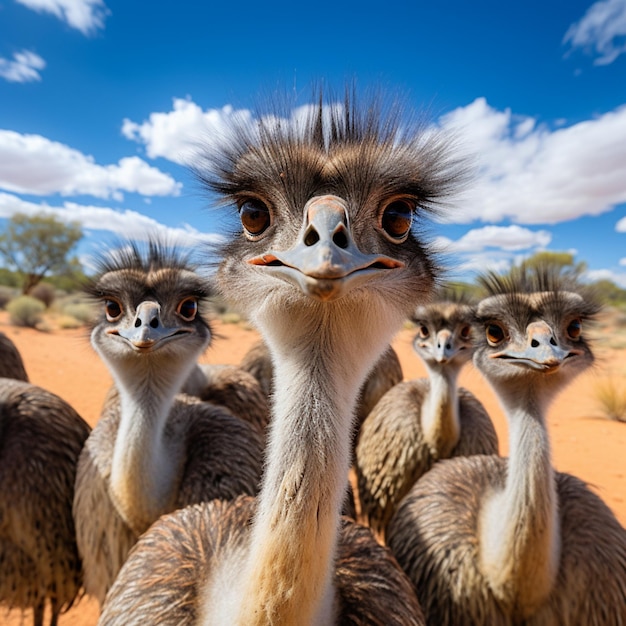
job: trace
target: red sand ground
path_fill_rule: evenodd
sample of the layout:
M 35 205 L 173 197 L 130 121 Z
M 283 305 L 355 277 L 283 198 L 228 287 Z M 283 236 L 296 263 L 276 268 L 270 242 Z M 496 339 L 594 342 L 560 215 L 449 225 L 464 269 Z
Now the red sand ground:
M 599 365 L 591 372 L 579 377 L 557 400 L 549 413 L 549 426 L 552 440 L 554 464 L 558 470 L 574 474 L 585 480 L 610 506 L 622 524 L 626 526 L 626 424 L 603 419 L 594 397 L 598 382 L 610 375 L 624 381 L 626 374 L 626 350 L 605 349 L 600 352 Z M 54 392 L 70 403 L 93 426 L 97 421 L 105 392 L 112 382 L 108 371 L 89 345 L 86 330 L 60 330 L 47 333 L 11 326 L 5 313 L 0 313 L 0 330 L 13 340 L 22 354 L 31 382 Z M 203 360 L 214 363 L 238 363 L 248 348 L 259 336 L 244 326 L 215 322 L 216 338 Z M 469 365 L 462 374 L 461 384 L 474 392 L 485 405 L 494 420 L 501 444 L 501 454 L 507 455 L 507 430 L 505 420 L 492 392 L 476 371 Z M 396 338 L 393 344 L 399 355 L 407 379 L 426 375 L 411 347 L 412 332 L 404 329 Z M 60 626 L 90 626 L 97 623 L 98 607 L 93 600 L 86 598 L 59 619 Z M 33 623 L 29 614 L 23 622 L 19 612 L 0 613 L 0 624 L 11 626 Z

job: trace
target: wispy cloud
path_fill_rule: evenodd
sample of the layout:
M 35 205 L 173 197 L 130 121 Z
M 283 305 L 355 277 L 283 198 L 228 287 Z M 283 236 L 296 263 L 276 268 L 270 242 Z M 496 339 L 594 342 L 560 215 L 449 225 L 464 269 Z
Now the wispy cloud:
M 23 50 L 13 54 L 13 61 L 0 56 L 0 77 L 10 82 L 17 82 L 22 83 L 42 80 L 39 71 L 44 69 L 46 65 L 45 60 L 32 51 Z
M 117 164 L 101 165 L 95 163 L 94 159 L 68 146 L 48 139 L 40 135 L 22 134 L 8 130 L 0 130 L 0 188 L 13 192 L 39 195 L 60 194 L 66 196 L 85 194 L 100 198 L 113 198 L 121 200 L 121 192 L 133 192 L 148 196 L 179 195 L 181 187 L 171 176 L 150 165 L 137 156 L 121 158 Z
M 508 251 L 514 251 L 527 250 L 531 248 L 545 248 L 552 241 L 552 235 L 546 230 L 535 231 L 516 225 L 504 226 L 489 226 L 470 230 L 458 240 L 454 241 L 444 238 L 440 238 L 440 245 L 445 244 L 448 251 L 457 253 L 483 251 L 487 248 L 496 248 Z
M 626 0 L 602 0 L 593 4 L 579 21 L 571 25 L 564 36 L 563 43 L 571 45 L 572 49 L 581 48 L 588 54 L 596 56 L 593 64 L 600 65 L 606 65 L 612 63 L 618 56 L 626 51 L 626 44 L 624 40 L 626 33 Z
M 435 239 L 435 248 L 448 257 L 451 262 L 445 264 L 450 267 L 449 274 L 450 279 L 467 279 L 466 275 L 487 270 L 506 271 L 512 266 L 538 251 L 544 249 L 551 243 L 552 235 L 546 230 L 533 231 L 527 228 L 516 225 L 505 226 L 505 227 L 490 225 L 482 228 L 472 229 L 458 239 L 454 240 L 441 236 Z
M 598 270 L 588 270 L 583 274 L 583 278 L 591 282 L 602 280 L 608 280 L 614 283 L 620 287 L 626 290 L 626 273 L 621 273 L 608 269 L 600 269 Z
M 104 21 L 106 17 L 110 12 L 102 0 L 15 0 L 20 4 L 35 11 L 44 13 L 50 13 L 59 19 L 67 23 L 69 26 L 78 30 L 85 35 L 90 35 L 99 29 L 104 27 Z
M 617 205 L 626 201 L 626 141 L 626 105 L 597 118 L 553 130 L 539 124 L 532 118 L 513 115 L 510 110 L 499 111 L 490 107 L 483 97 L 468 105 L 457 109 L 441 119 L 443 127 L 454 129 L 465 146 L 475 154 L 478 172 L 474 185 L 452 217 L 455 222 L 468 223 L 474 220 L 496 223 L 505 219 L 524 224 L 554 224 L 586 215 L 597 215 L 611 210 Z
M 202 233 L 187 225 L 175 228 L 166 226 L 152 218 L 131 210 L 115 210 L 111 208 L 77 204 L 72 202 L 66 202 L 61 206 L 52 206 L 46 203 L 37 203 L 26 201 L 14 195 L 0 192 L 0 218 L 9 218 L 16 213 L 31 215 L 43 213 L 53 215 L 58 219 L 65 222 L 77 221 L 85 230 L 106 231 L 125 239 L 146 240 L 150 237 L 158 236 L 166 239 L 173 244 L 186 245 L 196 245 L 201 242 L 208 243 L 216 243 L 222 241 L 222 236 L 214 233 Z

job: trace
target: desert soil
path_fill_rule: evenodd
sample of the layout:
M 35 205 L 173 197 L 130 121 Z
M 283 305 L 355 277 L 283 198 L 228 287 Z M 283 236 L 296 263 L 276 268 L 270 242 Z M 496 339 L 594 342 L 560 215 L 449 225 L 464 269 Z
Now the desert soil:
M 626 423 L 611 421 L 603 417 L 595 396 L 599 384 L 610 377 L 622 384 L 626 379 L 626 347 L 612 348 L 610 342 L 614 328 L 606 323 L 599 339 L 598 362 L 594 370 L 583 375 L 561 394 L 550 410 L 549 421 L 554 463 L 558 470 L 579 476 L 607 502 L 622 524 L 626 526 Z M 22 354 L 31 382 L 54 392 L 70 403 L 92 426 L 96 424 L 105 392 L 111 384 L 111 378 L 106 368 L 90 347 L 86 330 L 80 329 L 44 332 L 10 325 L 6 314 L 0 312 L 0 330 L 13 340 Z M 258 337 L 257 333 L 242 324 L 225 324 L 214 322 L 214 342 L 203 358 L 204 362 L 236 364 Z M 461 375 L 461 384 L 471 390 L 482 401 L 493 418 L 500 440 L 500 453 L 507 455 L 507 428 L 502 412 L 490 388 L 470 365 Z M 412 331 L 406 328 L 396 336 L 393 345 L 398 353 L 407 379 L 426 375 L 411 347 Z M 90 626 L 97 623 L 98 604 L 89 598 L 85 598 L 59 619 L 59 626 Z M 21 616 L 18 611 L 0 612 L 0 624 L 10 626 L 33 623 L 30 615 Z

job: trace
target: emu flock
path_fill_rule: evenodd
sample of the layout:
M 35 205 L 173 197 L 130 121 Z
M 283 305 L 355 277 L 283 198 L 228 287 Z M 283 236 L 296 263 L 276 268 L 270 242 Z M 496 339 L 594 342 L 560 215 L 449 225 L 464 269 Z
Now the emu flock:
M 371 101 L 360 107 L 352 95 L 334 107 L 320 96 L 319 103 L 288 122 L 278 111 L 250 126 L 238 121 L 223 139 L 199 153 L 194 171 L 201 183 L 237 216 L 239 227 L 226 235 L 213 276 L 187 254 L 161 241 L 128 244 L 104 254 L 84 290 L 98 307 L 90 342 L 110 371 L 114 382 L 93 430 L 64 400 L 30 383 L 19 353 L 0 333 L 0 597 L 5 608 L 33 609 L 35 626 L 42 626 L 47 603 L 52 625 L 85 594 L 98 598 L 101 626 L 192 625 L 231 626 L 413 626 L 626 626 L 626 533 L 606 504 L 578 478 L 554 470 L 546 414 L 553 397 L 595 361 L 588 331 L 601 308 L 591 289 L 546 267 L 481 276 L 482 297 L 472 302 L 441 290 L 443 270 L 424 234 L 427 216 L 451 210 L 450 199 L 467 178 L 467 168 L 448 137 Z M 197 364 L 212 339 L 208 297 L 216 290 L 258 329 L 263 339 L 237 367 Z M 491 385 L 504 410 L 509 426 L 509 458 L 500 457 L 496 432 L 487 411 L 471 393 L 457 385 L 459 373 L 470 360 Z M 429 378 L 405 381 L 390 340 L 408 318 L 415 326 L 414 348 Z

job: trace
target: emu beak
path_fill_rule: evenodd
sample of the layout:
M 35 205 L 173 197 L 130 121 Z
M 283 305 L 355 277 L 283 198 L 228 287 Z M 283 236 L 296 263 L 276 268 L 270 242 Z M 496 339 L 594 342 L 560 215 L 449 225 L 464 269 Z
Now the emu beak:
M 337 299 L 353 288 L 362 284 L 381 271 L 405 267 L 404 263 L 384 255 L 362 253 L 355 244 L 351 235 L 346 206 L 341 198 L 331 195 L 325 195 L 311 198 L 304 207 L 304 222 L 294 246 L 287 251 L 271 251 L 248 261 L 252 265 L 263 266 L 274 275 L 294 284 L 309 296 L 325 301 Z
M 131 327 L 116 329 L 115 333 L 126 339 L 135 348 L 141 351 L 145 351 L 151 349 L 162 340 L 173 336 L 182 332 L 190 332 L 185 329 L 177 326 L 170 328 L 164 326 L 160 316 L 160 305 L 153 301 L 144 301 L 137 307 L 136 314 Z
M 441 330 L 437 333 L 434 353 L 435 359 L 438 363 L 446 363 L 451 360 L 452 360 L 459 350 L 452 344 L 452 333 L 448 329 L 444 330 Z
M 506 350 L 491 355 L 491 357 L 509 360 L 516 365 L 550 373 L 556 372 L 567 358 L 582 354 L 577 350 L 564 350 L 558 345 L 551 328 L 544 321 L 531 323 L 528 327 L 526 336 L 527 340 L 526 345 L 518 348 L 514 346 Z

